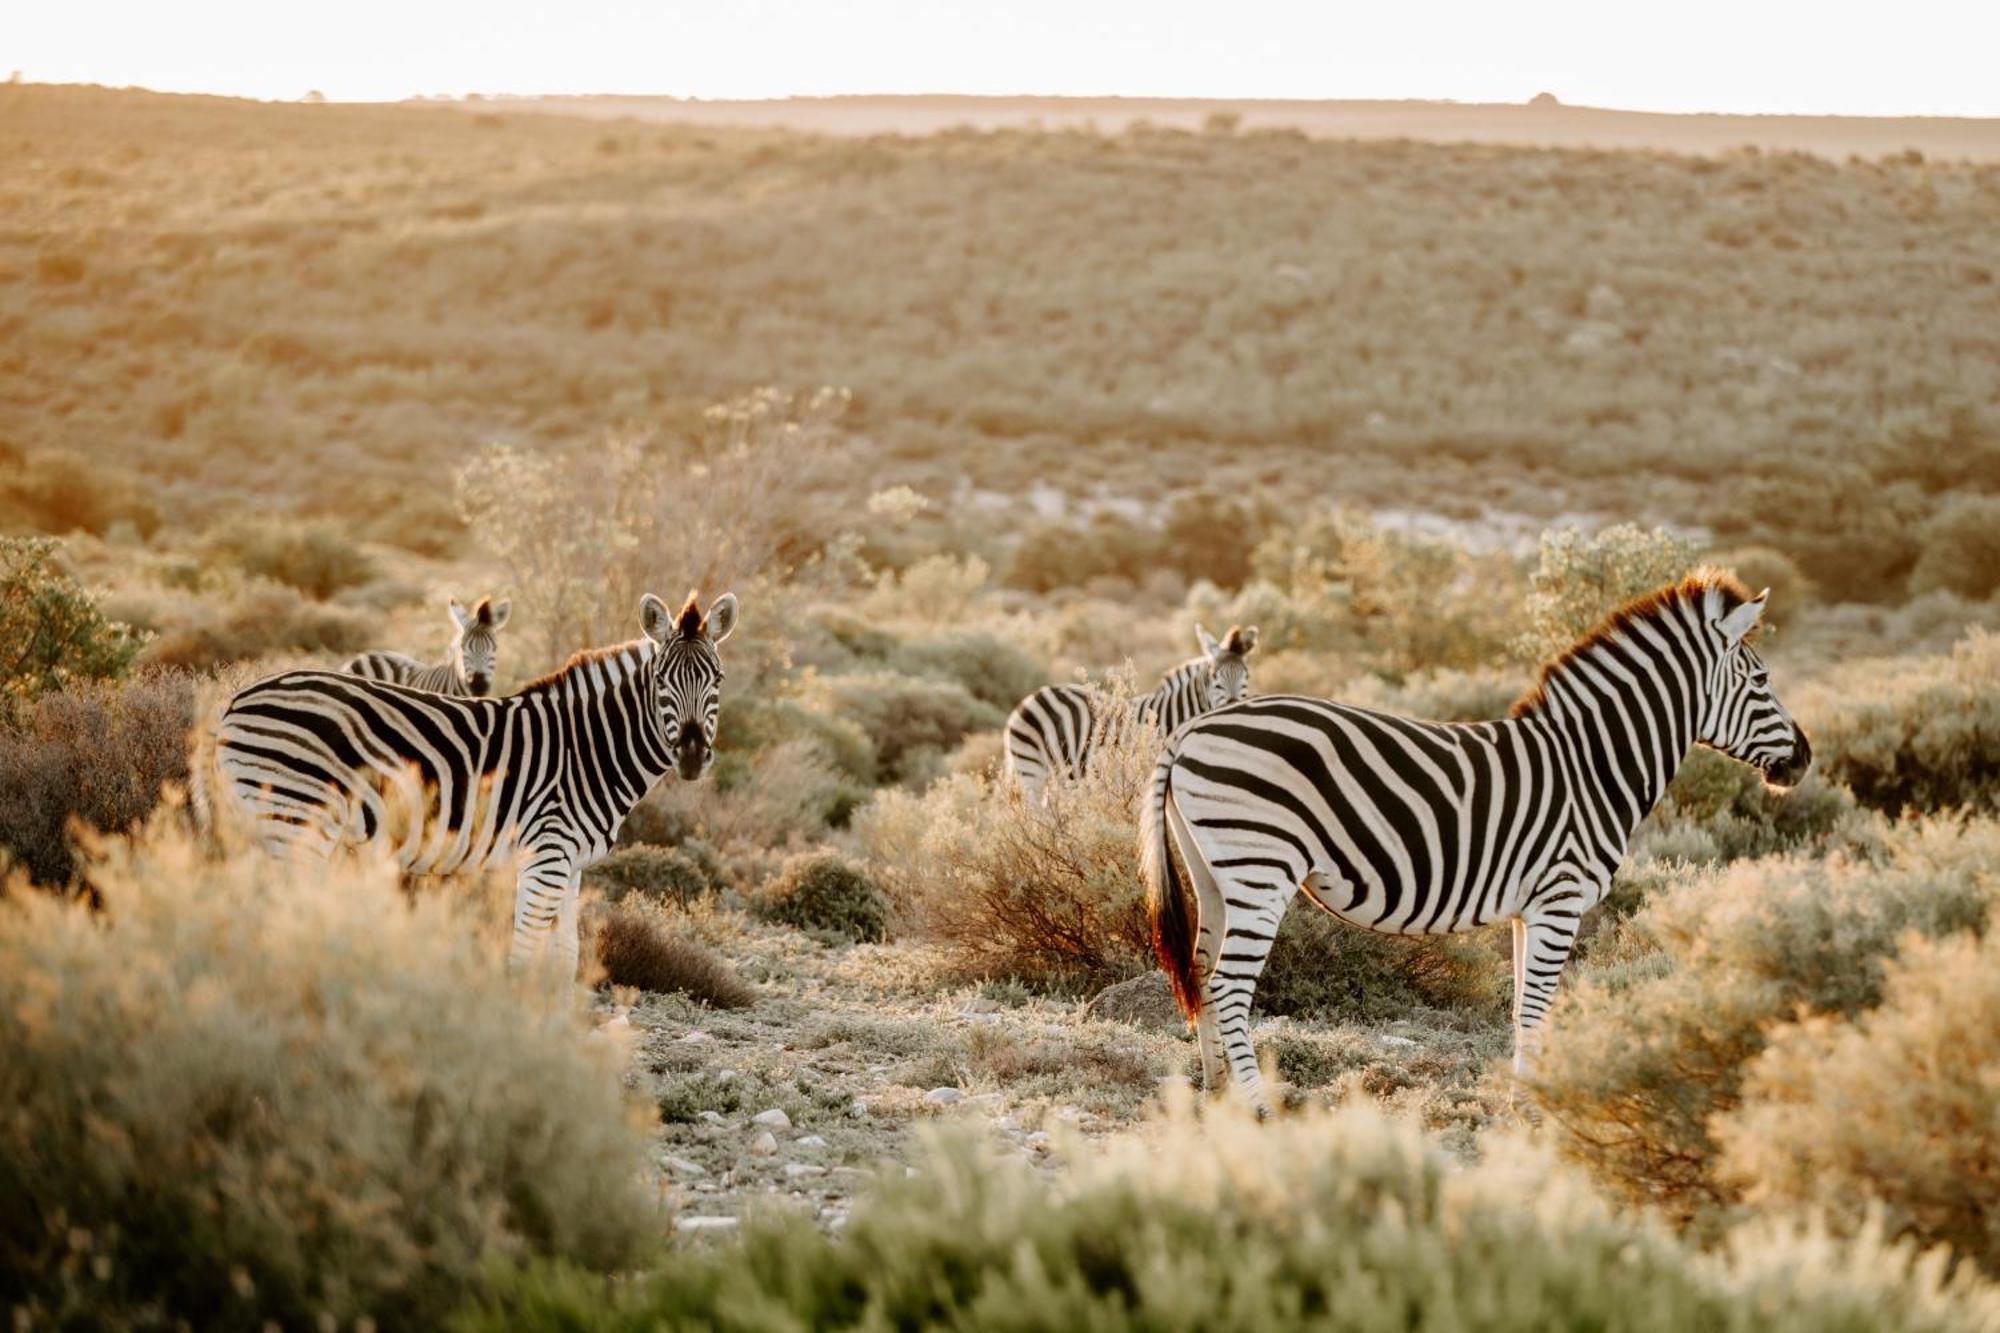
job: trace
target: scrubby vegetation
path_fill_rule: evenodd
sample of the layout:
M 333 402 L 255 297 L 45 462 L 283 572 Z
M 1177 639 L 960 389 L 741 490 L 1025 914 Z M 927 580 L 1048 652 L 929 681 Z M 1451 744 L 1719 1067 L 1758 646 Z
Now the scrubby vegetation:
M 2000 797 L 1999 587 L 1995 167 L 1321 142 L 1266 130 L 970 133 L 859 140 L 410 108 L 283 107 L 6 85 L 0 113 L 34 149 L 0 199 L 0 845 L 17 869 L 0 922 L 0 1099 L 30 1112 L 0 1123 L 0 1288 L 30 1325 L 346 1326 L 736 1327 L 1023 1323 L 1262 1328 L 1335 1312 L 1357 1327 L 1995 1328 L 1994 1257 L 1990 990 Z M 1615 604 L 1706 561 L 1774 591 L 1762 649 L 1818 760 L 1791 791 L 1697 749 L 1591 920 L 1532 1082 L 1510 1078 L 1503 940 L 1376 938 L 1295 903 L 1261 982 L 1253 1035 L 1293 1117 L 1264 1128 L 1145 1114 L 1199 1062 L 1152 966 L 1133 841 L 1154 740 L 1136 735 L 1033 809 L 998 774 L 1003 717 L 1033 687 L 1083 678 L 1125 698 L 1193 651 L 1193 626 L 1260 625 L 1251 684 L 1451 721 L 1501 717 L 1552 653 Z M 492 587 L 518 603 L 501 690 L 636 632 L 640 593 L 741 597 L 710 775 L 656 787 L 586 877 L 590 1028 L 507 981 L 481 889 L 395 891 L 373 865 L 296 870 L 131 833 L 185 773 L 195 704 L 258 672 L 384 646 L 435 658 L 444 591 Z M 986 1128 L 925 1148 L 923 1126 L 972 1109 Z M 662 1123 L 635 1131 L 609 1065 Z
M 580 1039 L 564 1005 L 545 1007 L 504 982 L 488 949 L 436 899 L 406 903 L 383 868 L 293 872 L 255 853 L 215 864 L 163 832 L 91 868 L 102 910 L 27 892 L 0 903 L 0 1133 L 0 1288 L 25 1326 L 249 1329 L 374 1321 L 380 1327 L 432 1327 L 476 1290 L 495 1261 L 565 1258 L 598 1270 L 625 1265 L 644 1252 L 651 1205 L 632 1180 L 643 1141 L 607 1059 Z

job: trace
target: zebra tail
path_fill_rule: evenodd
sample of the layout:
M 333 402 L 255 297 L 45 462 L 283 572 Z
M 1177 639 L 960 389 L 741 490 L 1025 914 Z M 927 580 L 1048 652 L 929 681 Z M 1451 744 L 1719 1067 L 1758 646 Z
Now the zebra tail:
M 1189 908 L 1189 885 L 1175 861 L 1166 806 L 1171 794 L 1171 771 L 1178 757 L 1177 746 L 1170 742 L 1163 748 L 1154 772 L 1151 796 L 1142 810 L 1140 847 L 1152 941 L 1159 966 L 1167 976 L 1182 1011 L 1190 1019 L 1197 1017 L 1200 1008 L 1199 983 L 1195 973 L 1194 933 Z

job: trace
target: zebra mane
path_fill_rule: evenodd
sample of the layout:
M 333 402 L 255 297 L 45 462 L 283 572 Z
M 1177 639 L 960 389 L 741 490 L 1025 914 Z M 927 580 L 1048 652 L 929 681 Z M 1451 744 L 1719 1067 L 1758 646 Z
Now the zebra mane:
M 607 672 L 615 677 L 622 676 L 651 658 L 658 647 L 651 639 L 643 637 L 627 643 L 577 650 L 558 668 L 529 682 L 515 692 L 519 696 L 554 688 L 585 669 L 598 664 L 607 664 Z
M 1539 709 L 1546 700 L 1546 688 L 1551 678 L 1561 673 L 1570 664 L 1605 643 L 1624 637 L 1635 623 L 1655 621 L 1661 614 L 1689 603 L 1699 603 L 1711 591 L 1721 594 L 1723 615 L 1755 597 L 1732 573 L 1713 567 L 1701 567 L 1676 583 L 1668 584 L 1625 602 L 1563 651 L 1540 667 L 1534 684 L 1510 709 L 1509 718 L 1520 718 Z

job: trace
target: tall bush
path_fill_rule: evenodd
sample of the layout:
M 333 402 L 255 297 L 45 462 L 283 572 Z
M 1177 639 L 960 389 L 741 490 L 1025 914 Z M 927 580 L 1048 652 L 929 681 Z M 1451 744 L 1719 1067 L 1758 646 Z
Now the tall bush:
M 19 702 L 74 681 L 112 678 L 124 672 L 144 643 L 144 637 L 102 615 L 91 595 L 60 562 L 60 543 L 50 539 L 0 536 L 0 715 Z

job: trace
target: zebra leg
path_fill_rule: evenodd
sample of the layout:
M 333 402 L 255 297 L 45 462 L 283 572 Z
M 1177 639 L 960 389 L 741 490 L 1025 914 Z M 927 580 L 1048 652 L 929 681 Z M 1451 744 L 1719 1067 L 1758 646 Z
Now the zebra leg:
M 1515 992 L 1514 1019 L 1515 1033 L 1514 1072 L 1518 1078 L 1529 1073 L 1539 1041 L 1539 1027 L 1552 1002 L 1564 967 L 1574 944 L 1578 918 L 1571 912 L 1559 911 L 1542 915 L 1531 906 L 1527 913 L 1513 920 Z
M 1273 1112 L 1264 1087 L 1250 1032 L 1250 1015 L 1257 981 L 1264 967 L 1279 924 L 1297 886 L 1253 877 L 1215 877 L 1211 872 L 1203 899 L 1202 945 L 1212 960 L 1204 976 L 1203 1015 L 1212 1015 L 1223 1058 L 1235 1086 L 1248 1098 L 1261 1120 Z M 1210 900 L 1219 911 L 1219 937 L 1212 934 Z
M 581 866 L 572 868 L 559 906 L 554 944 L 558 974 L 565 984 L 576 981 L 580 950 L 579 918 Z
M 521 971 L 531 962 L 544 960 L 558 927 L 558 920 L 575 874 L 567 849 L 549 848 L 532 852 L 518 879 L 509 962 L 510 970 Z

